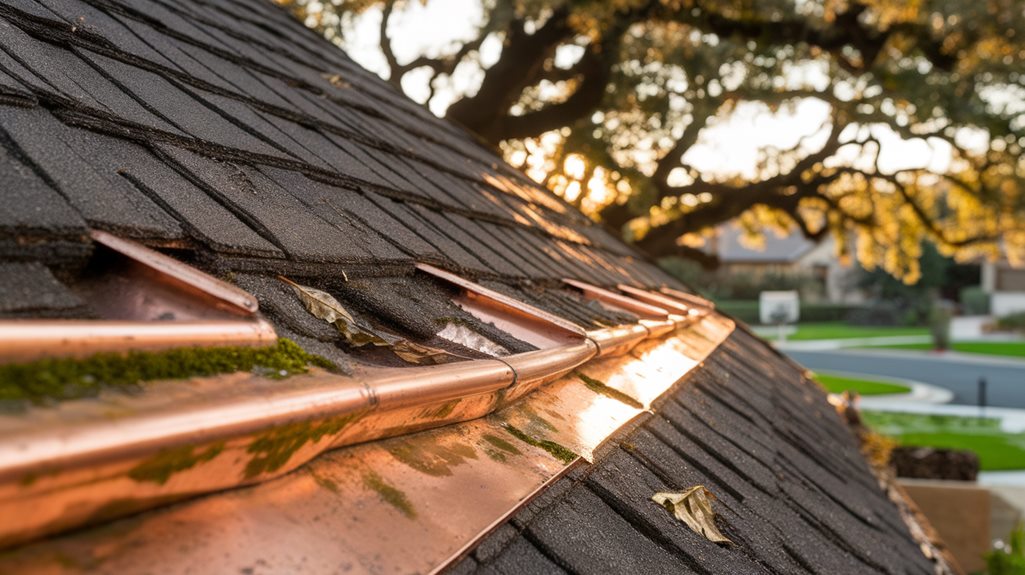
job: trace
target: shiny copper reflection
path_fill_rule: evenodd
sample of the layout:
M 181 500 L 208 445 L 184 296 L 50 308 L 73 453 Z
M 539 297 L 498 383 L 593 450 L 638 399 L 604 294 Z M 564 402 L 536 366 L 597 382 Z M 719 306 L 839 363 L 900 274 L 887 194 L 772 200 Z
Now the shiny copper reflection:
M 97 353 L 128 350 L 152 350 L 191 346 L 250 346 L 271 344 L 277 339 L 272 325 L 260 318 L 252 320 L 222 321 L 149 322 L 86 320 L 12 320 L 0 321 L 0 361 L 25 361 L 42 358 L 66 356 L 83 357 Z

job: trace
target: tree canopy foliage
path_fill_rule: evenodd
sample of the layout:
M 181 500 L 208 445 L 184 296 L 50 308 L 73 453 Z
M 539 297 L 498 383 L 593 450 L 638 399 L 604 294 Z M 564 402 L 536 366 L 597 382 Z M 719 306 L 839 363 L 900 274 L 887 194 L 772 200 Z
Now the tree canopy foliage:
M 393 17 L 416 6 L 408 0 L 279 0 L 342 45 L 351 29 L 375 13 L 389 82 L 408 89 L 415 74 L 429 90 L 419 99 L 503 150 L 508 159 L 654 256 L 679 255 L 708 260 L 698 246 L 702 235 L 721 222 L 737 218 L 753 238 L 767 229 L 799 230 L 812 240 L 834 235 L 840 253 L 910 281 L 917 279 L 923 239 L 935 243 L 943 253 L 968 258 L 983 255 L 1025 261 L 1025 9 L 1019 0 L 480 0 L 484 16 L 473 37 L 452 45 L 430 47 L 415 58 L 399 60 L 392 48 Z M 795 119 L 808 101 L 823 109 L 821 125 L 804 134 L 782 129 L 779 145 L 763 148 L 753 169 L 712 173 L 690 163 L 688 152 L 743 109 Z M 924 162 L 891 157 L 917 144 L 938 151 Z M 471 80 L 458 85 L 448 80 L 469 68 Z

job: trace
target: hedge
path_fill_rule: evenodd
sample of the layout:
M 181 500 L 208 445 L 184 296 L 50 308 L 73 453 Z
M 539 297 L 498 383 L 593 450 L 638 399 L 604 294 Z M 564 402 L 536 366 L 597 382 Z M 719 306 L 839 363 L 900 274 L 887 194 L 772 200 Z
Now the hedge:
M 865 306 L 845 304 L 819 303 L 807 303 L 801 302 L 799 323 L 812 323 L 846 321 L 851 313 L 855 311 L 865 309 Z M 721 300 L 716 302 L 717 308 L 748 324 L 756 325 L 760 323 L 759 316 L 759 302 L 751 300 Z

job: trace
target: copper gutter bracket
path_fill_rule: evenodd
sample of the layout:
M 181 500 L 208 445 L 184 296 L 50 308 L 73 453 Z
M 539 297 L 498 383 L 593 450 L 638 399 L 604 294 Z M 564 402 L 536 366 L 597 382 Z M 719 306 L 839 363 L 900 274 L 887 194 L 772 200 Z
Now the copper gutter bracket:
M 256 313 L 259 308 L 257 298 L 233 285 L 213 277 L 199 270 L 178 261 L 173 258 L 136 243 L 99 230 L 90 230 L 90 236 L 97 243 L 144 266 L 186 289 L 204 297 L 213 299 L 219 307 L 229 306 L 236 311 L 249 315 Z
M 73 286 L 100 320 L 0 320 L 0 362 L 28 361 L 50 357 L 84 357 L 101 352 L 148 351 L 178 347 L 257 346 L 273 344 L 276 340 L 276 334 L 271 324 L 259 316 L 256 298 L 244 291 L 177 260 L 136 243 L 99 230 L 89 232 L 96 243 L 114 255 L 114 259 L 99 257 L 92 262 L 96 272 Z
M 678 314 L 683 317 L 680 320 L 682 326 L 706 315 L 710 311 L 707 309 L 699 309 L 693 306 L 672 298 L 663 294 L 637 288 L 624 284 L 620 284 L 616 287 L 624 292 L 645 302 L 665 308 L 674 313 Z
M 623 311 L 636 315 L 640 318 L 638 324 L 624 326 L 592 332 L 589 337 L 599 345 L 599 356 L 605 357 L 625 354 L 644 339 L 663 336 L 675 329 L 676 323 L 667 309 L 581 281 L 570 279 L 563 279 L 564 283 L 580 291 L 586 299 L 597 301 L 603 306 L 616 310 Z
M 593 339 L 592 335 L 576 324 L 541 309 L 448 272 L 427 264 L 418 264 L 416 269 L 458 287 L 463 293 L 454 300 L 458 305 L 484 321 L 490 322 L 517 338 L 537 346 L 539 350 L 498 358 L 511 368 L 515 374 L 514 381 L 503 393 L 498 405 L 505 405 L 525 395 L 534 389 L 567 373 L 600 353 L 601 345 Z
M 692 306 L 701 307 L 711 310 L 715 310 L 715 305 L 712 301 L 697 295 L 662 286 L 659 290 L 662 294 L 675 299 Z

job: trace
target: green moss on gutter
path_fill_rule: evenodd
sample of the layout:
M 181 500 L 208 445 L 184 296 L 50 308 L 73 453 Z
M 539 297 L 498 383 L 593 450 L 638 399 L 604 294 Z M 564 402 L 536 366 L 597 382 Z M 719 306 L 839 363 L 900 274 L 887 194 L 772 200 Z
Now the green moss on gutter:
M 417 516 L 416 511 L 404 492 L 387 483 L 377 474 L 371 471 L 366 473 L 363 478 L 365 487 L 374 491 L 380 495 L 384 501 L 391 505 L 408 518 L 413 519 Z
M 571 463 L 579 457 L 577 454 L 557 443 L 549 440 L 537 439 L 530 436 L 513 426 L 508 424 L 504 424 L 504 429 L 513 436 L 527 444 L 542 449 L 546 451 L 564 463 Z
M 190 469 L 201 463 L 207 462 L 215 458 L 223 451 L 225 444 L 221 441 L 197 452 L 194 446 L 184 446 L 165 450 L 137 465 L 129 471 L 128 475 L 137 481 L 148 481 L 162 485 L 166 483 L 173 474 Z
M 421 415 L 424 419 L 435 420 L 444 419 L 451 415 L 455 409 L 460 403 L 461 399 L 456 399 L 444 403 L 436 407 L 426 409 L 422 410 Z
M 403 463 L 416 470 L 429 475 L 437 477 L 453 475 L 452 468 L 463 464 L 468 460 L 478 460 L 478 455 L 472 446 L 463 444 L 441 445 L 414 440 L 398 442 L 388 448 L 389 453 Z
M 483 439 L 488 445 L 484 446 L 485 453 L 488 457 L 497 462 L 505 463 L 510 455 L 520 455 L 522 452 L 509 442 L 499 437 L 489 434 L 484 434 Z
M 483 439 L 495 447 L 510 454 L 518 455 L 523 453 L 511 443 L 500 437 L 489 434 L 484 434 Z
M 302 421 L 277 427 L 253 440 L 247 449 L 248 453 L 253 454 L 245 469 L 245 477 L 249 479 L 265 473 L 272 473 L 284 467 L 295 453 L 307 443 L 316 443 L 326 436 L 332 436 L 341 432 L 346 426 L 362 417 L 363 413 L 355 413 L 319 421 Z
M 274 379 L 306 372 L 311 365 L 337 371 L 337 366 L 323 357 L 308 353 L 291 340 L 279 339 L 275 345 L 263 347 L 233 347 L 181 348 L 152 352 L 102 353 L 82 359 L 69 358 L 45 359 L 25 363 L 0 366 L 0 400 L 15 400 L 39 402 L 94 396 L 104 389 L 130 389 L 145 381 L 168 379 L 181 379 L 244 371 L 259 371 Z
M 642 409 L 645 407 L 640 402 L 628 395 L 607 385 L 599 380 L 590 377 L 582 373 L 577 372 L 576 375 L 585 385 L 589 389 L 594 392 L 618 401 L 635 408 Z

